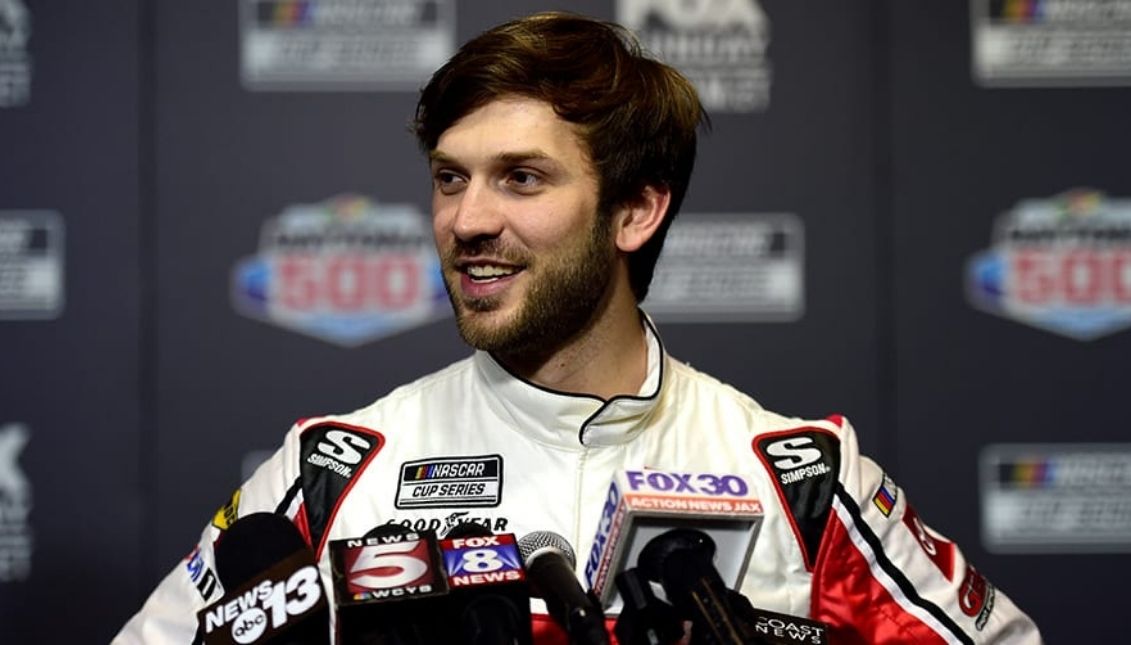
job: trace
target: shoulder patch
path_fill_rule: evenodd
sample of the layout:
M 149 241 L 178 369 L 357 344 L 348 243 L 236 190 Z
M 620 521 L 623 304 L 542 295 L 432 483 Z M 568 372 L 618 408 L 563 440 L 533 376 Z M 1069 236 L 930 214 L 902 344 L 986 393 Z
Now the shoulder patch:
M 925 553 L 935 564 L 947 579 L 953 581 L 954 575 L 955 545 L 948 541 L 931 535 L 912 507 L 908 504 L 903 517 L 903 521 Z
M 994 608 L 996 591 L 980 572 L 968 565 L 962 582 L 958 591 L 958 599 L 959 605 L 964 614 L 975 619 L 975 626 L 978 631 L 983 630 Z
M 227 503 L 218 509 L 213 518 L 212 525 L 222 531 L 226 531 L 239 517 L 238 512 L 241 493 L 241 489 L 237 488 Z
M 312 546 L 317 554 L 321 553 L 325 534 L 347 492 L 384 444 L 384 437 L 379 433 L 369 429 L 330 422 L 314 425 L 304 429 L 300 436 L 300 472 L 306 522 Z
M 764 434 L 753 441 L 754 450 L 772 477 L 783 506 L 789 515 L 791 525 L 800 545 L 807 570 L 812 570 L 828 518 L 840 467 L 839 439 L 829 430 L 813 427 Z
M 872 498 L 872 502 L 884 517 L 890 517 L 891 514 L 898 500 L 899 489 L 891 479 L 886 472 L 882 475 L 882 480 L 876 492 Z
M 192 584 L 197 590 L 204 601 L 207 603 L 217 588 L 218 579 L 212 568 L 207 565 L 201 553 L 200 547 L 196 546 L 184 559 L 186 571 Z

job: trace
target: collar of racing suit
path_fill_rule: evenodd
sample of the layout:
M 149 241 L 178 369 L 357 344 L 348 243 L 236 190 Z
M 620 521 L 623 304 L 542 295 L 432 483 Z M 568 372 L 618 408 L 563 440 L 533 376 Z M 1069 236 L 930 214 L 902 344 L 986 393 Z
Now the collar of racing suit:
M 644 421 L 657 406 L 663 385 L 666 354 L 651 320 L 642 313 L 647 349 L 647 370 L 645 379 L 636 395 L 618 395 L 606 401 L 596 396 L 561 392 L 540 386 L 516 376 L 504 368 L 487 352 L 477 350 L 473 360 L 482 389 L 480 393 L 499 417 L 510 421 L 514 427 L 544 443 L 573 449 L 628 443 L 644 429 Z

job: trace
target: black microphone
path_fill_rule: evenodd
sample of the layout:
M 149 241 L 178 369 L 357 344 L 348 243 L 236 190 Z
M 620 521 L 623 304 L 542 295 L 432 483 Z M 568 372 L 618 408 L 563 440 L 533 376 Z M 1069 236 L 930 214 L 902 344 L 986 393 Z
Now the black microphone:
M 377 526 L 361 538 L 330 541 L 329 546 L 337 616 L 338 645 L 420 645 L 444 641 L 435 617 L 442 611 L 442 602 L 448 591 L 446 578 L 440 559 L 438 542 L 433 531 L 414 532 L 394 524 Z
M 620 645 L 668 645 L 678 643 L 684 636 L 683 622 L 676 614 L 673 607 L 655 596 L 649 581 L 642 576 L 636 567 L 620 572 L 615 578 L 615 583 L 623 602 L 621 612 L 616 621 L 614 630 Z
M 447 574 L 450 593 L 447 600 L 449 616 L 454 616 L 458 625 L 458 635 L 453 633 L 451 642 L 460 642 L 469 645 L 532 645 L 533 640 L 531 626 L 528 589 L 520 555 L 514 536 L 510 534 L 495 534 L 481 525 L 469 522 L 457 525 L 439 542 Z
M 743 580 L 763 520 L 764 510 L 753 485 L 742 476 L 727 473 L 689 472 L 649 469 L 629 469 L 614 472 L 585 567 L 585 581 L 606 610 L 615 610 L 622 602 L 614 582 L 616 575 L 632 566 L 647 542 L 669 529 L 692 527 L 707 533 L 719 548 L 715 565 L 724 581 L 734 588 Z
M 691 620 L 693 642 L 709 643 L 713 645 L 746 645 L 765 642 L 755 634 L 747 617 L 736 612 L 730 602 L 729 591 L 712 563 L 715 552 L 715 544 L 707 534 L 695 529 L 673 529 L 654 538 L 646 544 L 638 559 L 638 568 L 646 578 L 661 584 L 669 600 L 681 615 Z
M 544 600 L 550 615 L 568 634 L 570 643 L 577 645 L 608 645 L 610 641 L 606 632 L 604 614 L 596 597 L 583 591 L 574 572 L 576 559 L 572 548 L 566 540 L 558 534 L 547 531 L 537 531 L 526 535 L 519 540 L 519 548 L 522 553 L 528 578 L 531 583 L 533 595 Z
M 615 580 L 626 603 L 616 626 L 618 639 L 626 645 L 679 642 L 672 621 L 673 616 L 691 620 L 691 645 L 761 644 L 766 645 L 827 645 L 827 625 L 818 621 L 755 608 L 741 592 L 727 588 L 713 563 L 716 547 L 710 535 L 696 529 L 682 528 L 667 531 L 649 541 L 639 555 L 638 568 L 625 570 Z M 671 605 L 655 598 L 644 578 L 660 583 Z
M 227 593 L 215 603 L 198 612 L 198 634 L 207 645 L 247 645 L 253 643 L 292 644 L 329 643 L 329 619 L 327 599 L 312 552 L 291 522 L 282 516 L 269 513 L 253 513 L 234 522 L 214 547 L 217 574 Z

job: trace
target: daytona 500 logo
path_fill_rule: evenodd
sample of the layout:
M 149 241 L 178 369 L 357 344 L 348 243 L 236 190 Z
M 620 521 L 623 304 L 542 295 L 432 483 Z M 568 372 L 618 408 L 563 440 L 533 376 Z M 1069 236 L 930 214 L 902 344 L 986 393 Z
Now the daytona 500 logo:
M 997 220 L 991 248 L 972 257 L 967 269 L 967 291 L 971 304 L 979 309 L 1077 340 L 1091 340 L 1131 326 L 1131 199 L 1107 199 L 1097 191 L 1075 190 L 1052 198 L 1023 200 Z
M 356 346 L 451 315 L 426 218 L 412 205 L 377 204 L 363 197 L 345 195 L 316 204 L 291 206 L 264 224 L 258 254 L 240 261 L 232 273 L 232 297 L 235 308 L 244 315 L 344 346 Z

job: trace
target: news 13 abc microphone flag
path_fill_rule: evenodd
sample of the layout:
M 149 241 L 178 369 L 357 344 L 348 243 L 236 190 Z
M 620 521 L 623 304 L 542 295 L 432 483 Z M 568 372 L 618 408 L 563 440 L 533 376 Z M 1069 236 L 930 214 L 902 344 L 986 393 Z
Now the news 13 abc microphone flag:
M 228 592 L 216 602 L 199 611 L 197 638 L 207 645 L 248 645 L 253 643 L 298 644 L 329 643 L 329 606 L 314 556 L 297 530 L 285 517 L 271 513 L 260 512 L 248 515 L 234 522 L 216 546 L 216 568 L 221 583 Z

